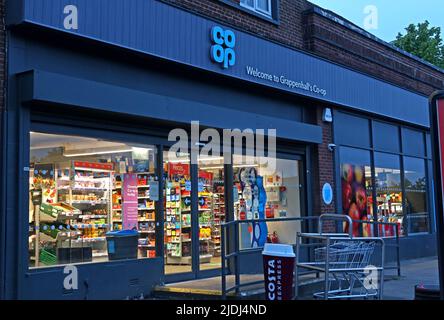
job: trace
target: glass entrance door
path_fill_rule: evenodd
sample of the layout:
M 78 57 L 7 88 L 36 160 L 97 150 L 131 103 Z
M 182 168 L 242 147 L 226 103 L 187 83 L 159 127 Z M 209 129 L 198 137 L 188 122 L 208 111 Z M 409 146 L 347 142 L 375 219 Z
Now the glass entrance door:
M 201 271 L 221 268 L 221 223 L 226 222 L 224 172 L 223 157 L 200 157 L 198 164 L 198 210 L 199 232 L 199 270 Z
M 164 151 L 163 158 L 164 176 L 164 256 L 165 274 L 191 273 L 193 270 L 193 249 L 192 236 L 193 234 L 191 196 L 192 191 L 190 158 L 188 154 L 178 155 L 174 157 L 170 157 L 168 151 Z
M 197 278 L 199 271 L 213 270 L 221 268 L 221 233 L 220 226 L 225 220 L 224 171 L 223 158 L 217 157 L 198 158 L 198 165 L 190 163 L 190 154 L 172 155 L 166 150 L 163 155 L 164 179 L 164 249 L 165 275 L 190 273 Z M 196 196 L 192 192 L 197 192 Z

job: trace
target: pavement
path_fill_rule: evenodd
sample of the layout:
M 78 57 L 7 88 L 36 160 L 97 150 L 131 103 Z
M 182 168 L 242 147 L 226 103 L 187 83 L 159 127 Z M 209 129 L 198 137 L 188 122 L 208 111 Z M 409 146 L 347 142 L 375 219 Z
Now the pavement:
M 436 285 L 439 284 L 438 259 L 437 257 L 428 257 L 419 259 L 401 261 L 401 277 L 387 280 L 384 283 L 384 293 L 383 291 L 384 300 L 414 300 L 414 286 L 420 284 L 432 284 Z

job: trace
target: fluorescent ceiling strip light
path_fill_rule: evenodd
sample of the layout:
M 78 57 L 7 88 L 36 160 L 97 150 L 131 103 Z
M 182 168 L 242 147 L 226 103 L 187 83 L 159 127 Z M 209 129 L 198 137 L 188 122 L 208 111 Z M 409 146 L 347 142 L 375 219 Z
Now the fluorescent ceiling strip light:
M 133 148 L 129 147 L 124 147 L 122 148 L 99 148 L 95 149 L 93 148 L 89 149 L 69 150 L 64 150 L 63 155 L 63 156 L 68 157 L 76 157 L 94 155 L 100 155 L 118 153 L 133 152 Z

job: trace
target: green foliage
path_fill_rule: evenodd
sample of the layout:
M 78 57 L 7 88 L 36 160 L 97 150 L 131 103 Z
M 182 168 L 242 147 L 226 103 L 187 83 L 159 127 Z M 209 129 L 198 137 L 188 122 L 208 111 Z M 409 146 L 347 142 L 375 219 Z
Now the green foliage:
M 438 27 L 430 27 L 430 23 L 426 20 L 425 22 L 416 24 L 418 25 L 410 24 L 406 29 L 406 34 L 398 33 L 397 38 L 391 43 L 396 46 L 425 60 L 441 68 L 444 68 L 444 44 L 441 35 L 441 29 Z

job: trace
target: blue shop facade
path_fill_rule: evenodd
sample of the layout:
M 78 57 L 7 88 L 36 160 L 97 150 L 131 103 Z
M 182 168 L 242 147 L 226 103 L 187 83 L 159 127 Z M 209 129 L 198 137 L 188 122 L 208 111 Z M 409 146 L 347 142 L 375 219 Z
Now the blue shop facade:
M 312 161 L 317 146 L 323 143 L 322 122 L 317 120 L 316 109 L 331 110 L 333 133 L 330 143 L 334 157 L 334 197 L 337 213 L 359 214 L 353 217 L 399 222 L 402 258 L 410 258 L 435 254 L 435 243 L 428 105 L 428 98 L 300 51 L 286 47 L 220 23 L 154 0 L 110 0 L 106 1 L 66 0 L 7 0 L 7 106 L 2 118 L 0 254 L 1 299 L 120 299 L 150 294 L 154 287 L 164 283 L 220 275 L 221 236 L 220 224 L 231 220 L 250 218 L 242 182 L 245 172 L 262 176 L 267 194 L 266 215 L 271 238 L 291 243 L 296 231 L 309 229 L 297 224 L 272 222 L 273 218 L 313 216 L 316 173 Z M 222 157 L 201 158 L 194 165 L 188 152 L 180 153 L 173 161 L 166 156 L 173 143 L 167 138 L 174 128 L 189 132 L 191 121 L 198 121 L 202 129 L 276 129 L 277 153 L 275 171 L 263 164 L 268 155 L 252 155 L 248 166 L 242 163 L 242 155 L 232 151 L 230 164 L 225 164 Z M 139 232 L 137 256 L 131 259 L 110 259 L 106 232 L 134 227 Z M 77 266 L 79 280 L 77 290 L 68 290 L 64 285 L 66 265 Z M 260 264 L 258 255 L 242 262 L 242 269 L 247 271 Z M 248 248 L 251 230 L 247 227 L 240 230 L 241 246 Z M 74 7 L 78 16 L 78 24 L 66 23 Z M 389 230 L 360 230 L 367 234 Z

